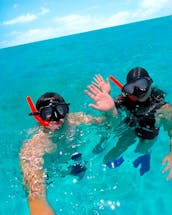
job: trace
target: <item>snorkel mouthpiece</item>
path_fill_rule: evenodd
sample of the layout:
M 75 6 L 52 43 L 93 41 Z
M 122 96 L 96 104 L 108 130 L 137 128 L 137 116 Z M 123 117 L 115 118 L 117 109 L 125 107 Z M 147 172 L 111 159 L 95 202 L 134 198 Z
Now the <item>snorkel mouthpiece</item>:
M 43 120 L 40 116 L 32 100 L 30 96 L 27 96 L 26 98 L 29 106 L 32 113 L 29 115 L 33 115 L 36 121 L 37 120 L 42 126 L 46 127 L 50 125 L 50 122 L 46 120 Z

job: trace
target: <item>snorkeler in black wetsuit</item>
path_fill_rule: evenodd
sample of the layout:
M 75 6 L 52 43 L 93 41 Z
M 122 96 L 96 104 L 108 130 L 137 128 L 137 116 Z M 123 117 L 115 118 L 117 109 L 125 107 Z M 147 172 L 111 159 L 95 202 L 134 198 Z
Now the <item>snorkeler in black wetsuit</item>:
M 144 140 L 151 140 L 155 138 L 159 133 L 159 129 L 156 125 L 156 117 L 155 115 L 157 110 L 162 107 L 165 103 L 164 98 L 164 93 L 160 90 L 155 88 L 151 88 L 152 80 L 146 70 L 139 68 L 134 69 L 129 72 L 127 76 L 127 84 L 122 88 L 123 94 L 117 98 L 114 102 L 117 109 L 123 108 L 127 111 L 127 116 L 124 121 L 130 128 L 134 128 L 134 132 L 136 136 L 140 138 L 140 142 L 141 141 L 143 145 Z M 140 155 L 133 163 L 134 167 L 138 167 L 139 164 L 141 164 L 140 175 L 142 175 L 150 169 L 150 154 Z M 125 149 L 128 144 L 129 147 L 133 140 L 129 138 L 129 141 L 124 148 L 119 142 L 113 150 L 108 153 L 111 155 L 114 150 L 122 152 L 120 145 Z M 131 95 L 137 98 L 136 100 L 132 100 L 127 96 L 131 96 Z M 105 158 L 106 163 L 109 155 L 107 154 Z M 113 162 L 109 163 L 109 166 L 113 165 Z M 122 158 L 120 156 L 117 160 Z M 141 101 L 137 100 L 141 98 Z M 114 161 L 116 162 L 116 158 Z
M 119 97 L 114 100 L 112 98 L 109 94 L 110 94 L 110 85 L 108 81 L 104 81 L 100 74 L 95 76 L 93 84 L 88 86 L 88 90 L 85 91 L 86 94 L 96 102 L 96 104 L 90 104 L 89 106 L 98 110 L 109 112 L 113 112 L 113 115 L 117 115 L 123 108 L 126 112 L 127 116 L 124 121 L 126 123 L 127 127 L 122 131 L 118 141 L 115 147 L 111 150 L 108 153 L 104 158 L 104 162 L 110 167 L 114 167 L 116 162 L 119 166 L 118 158 L 120 161 L 120 165 L 123 161 L 120 156 L 129 146 L 135 142 L 136 137 L 139 137 L 140 142 L 137 147 L 136 151 L 144 153 L 149 151 L 147 150 L 143 151 L 145 147 L 150 147 L 153 143 L 153 139 L 158 135 L 159 129 L 156 125 L 157 112 L 165 107 L 164 94 L 161 90 L 152 88 L 152 80 L 146 70 L 140 67 L 138 67 L 129 71 L 127 78 L 127 82 L 123 87 L 120 83 L 116 85 L 122 89 L 122 93 Z M 132 164 L 136 167 L 142 162 L 146 163 L 147 167 L 141 166 L 140 175 L 142 175 L 149 170 L 149 166 L 150 156 L 144 156 L 142 155 Z M 166 159 L 169 163 L 166 167 L 170 168 L 169 166 L 172 161 L 172 149 Z M 171 140 L 171 132 L 172 128 L 170 126 L 167 130 Z M 171 171 L 169 177 L 172 177 Z M 143 150 L 139 150 L 142 148 Z
M 136 69 L 130 71 L 127 76 L 127 83 L 123 88 L 122 92 L 124 93 L 114 101 L 117 109 L 124 108 L 125 108 L 128 113 L 128 115 L 125 120 L 125 124 L 126 123 L 131 127 L 135 127 L 135 135 L 143 139 L 151 139 L 155 138 L 158 134 L 159 128 L 156 127 L 155 122 L 156 124 L 155 116 L 156 110 L 162 107 L 162 106 L 167 103 L 164 101 L 164 94 L 161 90 L 154 88 L 151 87 L 152 82 L 153 82 L 146 70 L 142 68 L 134 68 Z M 135 100 L 131 100 L 128 96 L 132 96 L 131 95 L 135 97 L 136 99 Z

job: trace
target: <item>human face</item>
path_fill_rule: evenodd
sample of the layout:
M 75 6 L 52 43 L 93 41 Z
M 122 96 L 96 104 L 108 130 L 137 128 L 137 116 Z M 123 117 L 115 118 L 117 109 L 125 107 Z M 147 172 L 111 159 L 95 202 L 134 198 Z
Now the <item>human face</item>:
M 151 92 L 152 90 L 151 86 L 150 86 L 147 92 L 137 97 L 138 96 L 133 96 L 136 100 L 140 102 L 144 102 L 151 96 Z
M 139 97 L 146 93 L 151 85 L 152 81 L 153 80 L 147 77 L 143 78 L 141 78 L 133 82 L 129 83 L 128 82 L 125 86 L 124 84 L 123 91 L 126 95 L 130 95 L 134 96 Z
M 49 130 L 54 131 L 60 129 L 60 128 L 63 124 L 64 123 L 64 119 L 60 119 L 59 121 L 50 121 L 49 125 L 47 127 Z
M 40 115 L 42 119 L 50 122 L 53 121 L 60 121 L 60 119 L 63 119 L 68 112 L 69 108 L 68 107 L 69 104 L 63 103 L 55 103 L 53 102 L 48 105 L 40 108 L 39 113 L 40 111 Z

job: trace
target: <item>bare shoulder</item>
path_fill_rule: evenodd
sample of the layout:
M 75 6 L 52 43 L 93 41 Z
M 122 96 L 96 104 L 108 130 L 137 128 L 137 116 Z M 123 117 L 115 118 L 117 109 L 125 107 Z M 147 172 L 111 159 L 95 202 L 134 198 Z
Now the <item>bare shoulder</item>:
M 31 139 L 27 140 L 24 141 L 20 154 L 21 159 L 27 155 L 27 157 L 30 156 L 41 156 L 46 152 L 50 152 L 52 149 L 52 143 L 50 139 L 48 134 L 42 130 L 39 130 Z
M 68 114 L 67 119 L 68 123 L 72 125 L 87 124 L 95 123 L 99 123 L 103 121 L 106 118 L 104 117 L 94 117 L 90 115 L 87 115 L 82 112 L 76 112 L 78 113 L 74 113 Z
M 72 113 L 68 114 L 67 119 L 68 123 L 72 125 L 78 125 L 85 122 L 87 120 L 85 119 L 89 117 L 87 116 L 86 118 L 86 115 L 82 112 L 78 112 L 76 113 Z

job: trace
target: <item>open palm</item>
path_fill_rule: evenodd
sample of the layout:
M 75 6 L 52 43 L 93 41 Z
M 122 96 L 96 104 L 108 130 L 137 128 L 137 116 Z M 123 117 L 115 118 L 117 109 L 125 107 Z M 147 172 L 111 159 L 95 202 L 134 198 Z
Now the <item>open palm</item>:
M 111 96 L 106 92 L 102 91 L 98 88 L 93 85 L 89 85 L 88 88 L 88 90 L 85 90 L 85 92 L 90 98 L 94 100 L 96 104 L 90 104 L 89 106 L 95 109 L 102 111 L 109 111 L 113 109 L 115 105 L 114 106 L 114 102 Z
M 107 77 L 106 82 L 100 74 L 96 74 L 98 75 L 95 75 L 94 80 L 92 83 L 103 92 L 105 92 L 109 94 L 111 89 L 109 80 Z

